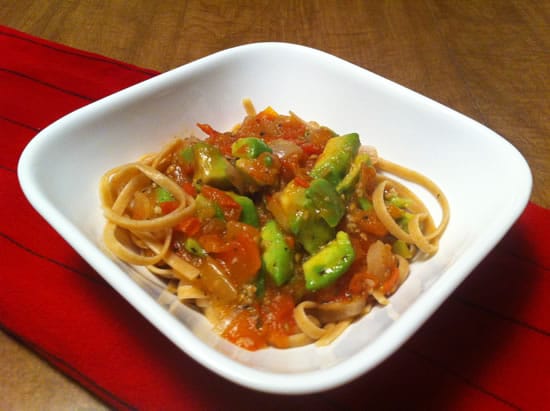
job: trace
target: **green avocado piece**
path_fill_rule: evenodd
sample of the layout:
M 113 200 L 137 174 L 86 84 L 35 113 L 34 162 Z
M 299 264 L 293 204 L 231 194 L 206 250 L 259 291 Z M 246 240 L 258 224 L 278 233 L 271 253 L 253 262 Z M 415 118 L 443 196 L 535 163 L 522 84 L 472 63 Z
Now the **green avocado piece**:
M 297 241 L 301 244 L 308 253 L 314 253 L 324 244 L 334 238 L 335 230 L 331 227 L 326 222 L 317 211 L 313 201 L 307 194 L 308 189 L 291 181 L 279 194 L 279 201 L 285 217 L 286 221 L 278 222 L 281 226 L 295 236 Z
M 372 210 L 373 209 L 373 205 L 371 201 L 367 198 L 363 197 L 361 197 L 357 199 L 359 205 L 361 209 L 361 210 L 368 211 Z
M 166 188 L 159 186 L 155 189 L 155 198 L 157 203 L 161 203 L 165 202 L 174 201 L 175 199 L 173 195 Z
M 345 205 L 340 195 L 338 194 L 333 185 L 324 179 L 319 178 L 312 181 L 306 191 L 307 197 L 311 199 L 314 208 L 324 221 L 331 227 L 336 227 L 345 213 Z
M 222 210 L 216 202 L 212 201 L 201 194 L 198 194 L 195 199 L 195 212 L 198 217 L 202 219 L 215 218 L 224 219 L 224 215 Z
M 343 193 L 348 191 L 352 189 L 355 185 L 358 179 L 361 168 L 363 164 L 370 165 L 371 163 L 369 155 L 366 153 L 360 153 L 355 156 L 353 161 L 349 170 L 342 180 L 340 181 L 336 187 L 336 191 L 339 193 Z
M 298 222 L 308 218 L 308 211 L 311 207 L 310 206 L 311 200 L 306 197 L 305 188 L 297 184 L 292 180 L 284 187 L 282 191 L 275 193 L 274 197 L 279 201 L 282 213 L 274 213 L 277 223 L 285 230 L 295 235 L 299 229 Z
M 242 186 L 242 177 L 233 165 L 228 161 L 217 147 L 204 142 L 200 142 L 193 145 L 194 169 L 193 183 L 198 186 L 207 185 L 222 189 L 230 189 L 235 186 L 239 190 Z
M 191 237 L 189 237 L 185 240 L 184 245 L 184 247 L 187 251 L 196 256 L 203 257 L 207 255 L 206 251 L 204 249 L 197 240 Z
M 181 161 L 185 164 L 193 164 L 194 160 L 194 154 L 192 145 L 190 145 L 180 151 L 180 155 Z
M 332 284 L 349 269 L 355 258 L 355 253 L 348 234 L 340 230 L 336 235 L 336 238 L 328 243 L 309 259 L 303 263 L 303 267 L 306 289 L 312 291 L 316 291 Z
M 260 233 L 262 253 L 262 263 L 265 270 L 271 277 L 277 286 L 281 286 L 289 280 L 293 273 L 293 254 L 285 239 L 283 232 L 277 224 L 275 220 L 269 220 L 262 228 Z
M 258 213 L 255 205 L 251 198 L 233 193 L 234 192 L 227 192 L 241 207 L 242 209 L 240 217 L 240 221 L 258 228 L 260 226 Z
M 405 241 L 397 239 L 394 243 L 393 242 L 392 249 L 393 253 L 399 255 L 404 258 L 408 259 L 412 258 L 413 254 L 409 246 Z
M 352 162 L 356 155 L 360 145 L 359 135 L 356 133 L 352 133 L 335 137 L 328 140 L 326 145 L 323 151 L 318 158 L 309 174 L 314 178 L 324 178 L 336 187 L 347 172 Z
M 320 248 L 331 240 L 334 239 L 336 230 L 328 225 L 323 219 L 316 218 L 305 220 L 298 221 L 298 229 L 296 235 L 296 239 L 304 248 L 309 254 L 315 254 Z
M 242 158 L 253 159 L 258 157 L 261 153 L 266 152 L 272 153 L 272 149 L 262 140 L 258 138 L 254 137 L 243 137 L 235 141 L 232 145 L 232 155 L 236 157 Z

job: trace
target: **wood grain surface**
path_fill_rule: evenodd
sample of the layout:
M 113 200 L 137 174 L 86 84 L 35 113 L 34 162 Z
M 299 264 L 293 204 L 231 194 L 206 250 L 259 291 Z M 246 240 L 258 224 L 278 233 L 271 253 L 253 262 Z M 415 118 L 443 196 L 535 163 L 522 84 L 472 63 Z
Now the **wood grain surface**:
M 532 170 L 534 181 L 531 201 L 550 208 L 550 0 L 509 0 L 459 1 L 451 0 L 326 1 L 270 1 L 80 0 L 0 0 L 0 24 L 54 41 L 159 71 L 165 71 L 228 47 L 259 41 L 280 41 L 297 43 L 324 50 L 399 83 L 446 105 L 484 124 L 508 140 L 525 156 Z M 7 336 L 0 334 L 0 368 L 11 371 L 0 373 L 0 409 L 104 409 L 103 405 Z M 513 188 L 502 196 L 513 195 Z

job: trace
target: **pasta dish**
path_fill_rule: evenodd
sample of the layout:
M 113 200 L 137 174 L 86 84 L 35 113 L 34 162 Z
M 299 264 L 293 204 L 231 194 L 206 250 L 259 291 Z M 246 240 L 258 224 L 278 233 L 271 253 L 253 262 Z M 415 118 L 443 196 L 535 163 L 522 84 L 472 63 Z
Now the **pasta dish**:
M 384 305 L 409 275 L 409 264 L 413 259 L 429 257 L 437 252 L 439 241 L 449 221 L 449 205 L 443 192 L 427 177 L 382 158 L 373 147 L 363 146 L 357 133 L 337 134 L 328 127 L 305 121 L 293 113 L 282 115 L 269 106 L 258 113 L 250 101 L 244 100 L 246 116 L 233 130 L 220 132 L 207 124 L 197 124 L 206 137 L 172 138 L 160 151 L 145 155 L 137 161 L 114 168 L 103 175 L 100 182 L 100 197 L 106 221 L 103 236 L 104 244 L 113 255 L 129 264 L 144 266 L 165 283 L 167 289 L 182 302 L 204 314 L 222 337 L 247 350 L 256 350 L 266 347 L 288 348 L 313 343 L 324 345 L 331 343 L 355 320 L 366 314 L 377 304 Z M 421 185 L 434 196 L 442 210 L 441 221 L 436 225 L 427 208 L 416 194 L 392 176 Z

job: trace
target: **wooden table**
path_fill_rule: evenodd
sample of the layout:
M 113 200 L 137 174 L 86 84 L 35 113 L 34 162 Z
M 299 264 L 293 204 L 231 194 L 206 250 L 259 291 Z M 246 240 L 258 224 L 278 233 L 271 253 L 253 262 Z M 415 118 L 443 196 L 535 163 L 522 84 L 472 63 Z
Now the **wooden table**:
M 550 208 L 550 2 L 545 0 L 496 0 L 457 2 L 453 0 L 323 1 L 204 1 L 88 0 L 0 0 L 0 24 L 51 40 L 159 71 L 165 71 L 225 48 L 257 41 L 281 41 L 299 43 L 332 53 L 421 93 L 483 123 L 513 143 L 527 159 L 534 177 L 532 202 Z M 5 334 L 0 335 L 0 409 L 105 409 L 100 402 Z M 502 193 L 504 198 L 514 192 L 510 186 L 510 192 Z

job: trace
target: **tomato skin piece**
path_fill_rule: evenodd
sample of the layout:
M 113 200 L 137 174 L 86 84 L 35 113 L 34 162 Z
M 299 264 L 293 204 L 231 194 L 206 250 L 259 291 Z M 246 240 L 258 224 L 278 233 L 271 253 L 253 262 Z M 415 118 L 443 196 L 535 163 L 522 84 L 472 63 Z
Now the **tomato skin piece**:
M 255 304 L 239 311 L 222 333 L 222 337 L 247 350 L 254 351 L 271 345 L 280 348 L 288 348 L 290 344 L 289 341 L 289 336 L 298 333 L 298 328 L 293 313 L 295 304 L 293 299 L 290 295 L 279 291 L 269 290 L 266 293 L 263 303 L 259 304 Z
M 198 240 L 200 244 L 206 252 L 211 253 L 221 253 L 230 250 L 232 246 L 231 242 L 226 241 L 223 236 L 217 233 L 212 233 L 208 234 L 204 234 L 199 237 Z
M 197 123 L 197 126 L 205 133 L 210 137 L 213 137 L 217 135 L 221 134 L 221 133 L 213 129 L 210 125 L 202 123 Z
M 230 132 L 226 132 L 222 133 L 215 130 L 208 124 L 197 123 L 197 125 L 202 131 L 208 135 L 206 142 L 218 148 L 223 154 L 228 156 L 231 155 L 231 147 L 233 143 L 237 140 L 237 136 Z
M 201 188 L 201 194 L 207 198 L 218 203 L 222 207 L 232 208 L 236 208 L 240 207 L 239 205 L 233 198 L 223 191 L 213 187 L 206 185 Z
M 247 117 L 240 126 L 236 133 L 240 137 L 255 136 L 263 139 L 267 142 L 280 138 L 293 141 L 298 141 L 304 138 L 306 130 L 306 126 L 304 122 L 295 116 L 280 115 L 272 109 L 268 108 L 254 116 Z
M 263 331 L 261 327 L 261 321 L 258 309 L 255 307 L 250 307 L 250 308 L 240 311 L 232 320 L 222 333 L 222 337 L 242 348 L 252 351 L 255 351 L 267 347 L 267 345 Z
M 163 201 L 165 202 L 161 202 L 157 205 L 159 205 L 162 211 L 162 215 L 167 214 L 175 210 L 179 206 L 179 202 L 177 201 Z
M 280 116 L 279 115 L 272 107 L 269 106 L 256 115 L 256 118 L 259 119 L 271 120 L 272 121 L 276 119 Z
M 355 221 L 357 221 L 357 225 L 359 226 L 360 230 L 366 233 L 376 235 L 374 236 L 382 237 L 388 234 L 388 230 L 387 229 L 377 216 L 374 210 L 356 210 L 352 213 Z
M 230 279 L 236 284 L 244 284 L 254 279 L 261 268 L 261 262 L 259 246 L 245 234 L 239 232 L 233 241 L 230 241 L 231 246 L 226 250 L 216 254 L 216 258 L 223 261 L 229 273 Z
M 215 233 L 201 235 L 198 239 L 199 244 L 203 247 L 205 251 L 223 263 L 229 278 L 233 284 L 238 285 L 247 283 L 255 278 L 261 267 L 261 257 L 259 243 L 259 233 L 256 228 L 247 224 L 233 221 L 227 222 L 227 229 L 225 234 Z
M 351 278 L 348 284 L 348 293 L 353 296 L 368 296 L 369 290 L 379 287 L 379 280 L 374 276 L 365 271 L 354 274 Z
M 201 228 L 201 224 L 200 219 L 194 216 L 187 216 L 176 226 L 176 230 L 181 231 L 189 237 L 193 237 L 199 232 Z
M 201 190 L 201 194 L 206 198 L 214 202 L 219 205 L 223 212 L 225 220 L 239 220 L 242 210 L 242 206 L 236 201 L 228 194 L 223 191 L 213 187 L 205 185 Z
M 182 182 L 181 185 L 184 191 L 188 194 L 193 197 L 195 197 L 197 196 L 197 192 L 195 188 L 191 182 Z
M 227 236 L 230 238 L 234 238 L 240 233 L 247 236 L 257 244 L 259 244 L 260 233 L 259 229 L 249 224 L 243 222 L 235 221 L 229 221 L 226 225 Z
M 317 145 L 310 142 L 306 142 L 301 145 L 301 147 L 307 155 L 317 154 L 315 155 L 321 154 L 324 148 L 325 147 L 321 145 Z

